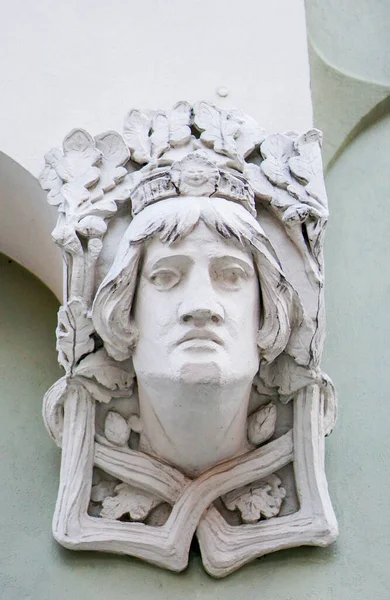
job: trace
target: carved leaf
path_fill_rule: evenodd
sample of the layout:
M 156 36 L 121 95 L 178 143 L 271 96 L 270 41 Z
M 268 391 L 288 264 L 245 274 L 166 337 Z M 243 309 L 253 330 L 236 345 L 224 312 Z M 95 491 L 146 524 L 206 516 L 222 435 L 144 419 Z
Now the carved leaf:
M 265 160 L 261 164 L 261 169 L 270 181 L 277 186 L 286 189 L 291 183 L 291 177 L 289 169 L 288 162 L 293 153 L 293 140 L 288 136 L 281 134 L 274 134 L 267 137 L 260 147 L 261 153 Z
M 65 369 L 67 373 L 72 373 L 74 367 L 82 356 L 93 351 L 94 343 L 91 336 L 94 331 L 92 320 L 88 315 L 87 307 L 81 299 L 76 298 L 61 307 L 58 313 L 57 342 L 58 358 L 59 362 Z
M 94 380 L 78 376 L 77 379 L 91 395 L 94 399 L 98 401 L 106 404 L 110 402 L 114 394 L 112 391 L 106 388 L 99 384 Z
M 246 163 L 244 167 L 244 175 L 248 180 L 257 196 L 269 202 L 271 201 L 275 194 L 275 189 L 270 182 L 266 177 L 258 165 L 250 163 Z
M 281 487 L 281 479 L 274 474 L 256 483 L 232 491 L 222 497 L 222 500 L 228 510 L 239 510 L 244 523 L 253 524 L 259 521 L 262 516 L 269 518 L 277 516 L 279 514 L 282 502 L 286 494 L 285 488 Z
M 124 129 L 124 139 L 130 151 L 132 160 L 141 164 L 149 162 L 151 159 L 151 144 L 149 134 L 151 127 L 151 119 L 145 114 L 138 110 L 131 110 L 125 118 Z
M 248 438 L 251 444 L 258 446 L 271 438 L 274 433 L 276 424 L 277 414 L 276 406 L 272 403 L 262 406 L 256 411 L 250 415 L 248 419 L 247 432 Z
M 85 357 L 80 363 L 75 370 L 75 375 L 85 378 L 93 380 L 110 390 L 115 391 L 121 391 L 128 390 L 132 387 L 135 376 L 131 360 L 120 362 L 110 358 L 103 347 L 96 352 Z
M 114 492 L 118 480 L 113 480 L 109 481 L 107 480 L 103 480 L 92 486 L 91 495 L 91 501 L 97 503 L 102 503 L 106 497 L 111 496 Z
M 208 145 L 214 148 L 216 152 L 236 158 L 237 154 L 237 148 L 235 139 L 238 134 L 240 126 L 240 122 L 233 114 L 218 108 L 210 103 L 204 102 L 198 102 L 194 108 L 194 122 L 196 126 L 201 132 L 201 140 Z
M 65 183 L 62 187 L 61 192 L 65 200 L 64 205 L 67 223 L 73 226 L 74 221 L 89 214 L 86 209 L 89 204 L 90 193 L 89 190 L 98 180 L 100 176 L 100 169 L 96 166 L 99 162 L 101 157 L 100 151 L 96 149 L 93 138 L 85 131 L 81 129 L 74 129 L 65 138 L 63 144 L 64 155 L 55 162 L 55 169 L 58 175 Z
M 265 130 L 259 126 L 255 120 L 242 112 L 235 109 L 231 111 L 231 112 L 240 124 L 239 132 L 236 138 L 236 142 L 238 153 L 245 159 L 260 143 L 264 141 L 266 134 Z
M 150 140 L 151 144 L 151 154 L 152 158 L 159 158 L 169 147 L 169 125 L 167 115 L 161 111 L 157 111 L 152 114 L 152 123 Z
M 189 103 L 184 101 L 181 101 L 174 105 L 173 109 L 168 113 L 170 136 L 170 145 L 174 147 L 185 145 L 190 140 L 191 134 L 190 123 L 191 125 L 191 107 Z
M 321 205 L 326 208 L 327 202 L 323 176 L 322 161 L 320 151 L 320 146 L 322 138 L 321 132 L 316 129 L 312 129 L 299 136 L 295 142 L 294 146 L 299 155 L 290 158 L 289 165 L 292 173 L 299 182 L 306 186 L 307 193 L 320 202 Z
M 134 178 L 127 173 L 123 180 L 117 184 L 115 188 L 105 193 L 104 198 L 104 202 L 111 212 L 116 212 L 117 208 L 117 202 L 122 202 L 130 198 L 130 193 L 134 186 Z M 101 205 L 99 202 L 98 209 L 100 215 L 100 209 Z M 94 203 L 94 199 L 92 197 L 90 202 Z M 93 210 L 95 212 L 95 204 Z M 115 211 L 113 210 L 115 205 Z
M 109 131 L 95 137 L 96 147 L 101 151 L 102 155 L 100 170 L 101 173 L 99 183 L 99 187 L 105 192 L 114 189 L 117 184 L 126 176 L 127 171 L 124 167 L 130 157 L 129 151 L 122 137 L 116 131 Z
M 63 204 L 64 199 L 61 193 L 61 189 L 63 184 L 62 180 L 57 173 L 56 168 L 57 162 L 63 158 L 63 154 L 61 150 L 53 147 L 45 156 L 45 166 L 43 171 L 39 177 L 39 182 L 43 189 L 49 192 L 47 197 L 49 205 L 60 206 Z
M 273 363 L 262 365 L 260 371 L 260 377 L 268 388 L 276 387 L 280 397 L 280 401 L 284 403 L 290 401 L 299 390 L 308 386 L 314 383 L 318 383 L 320 379 L 320 372 L 316 369 L 309 369 L 296 363 L 297 361 L 283 352 Z
M 101 517 L 113 520 L 119 519 L 127 513 L 132 521 L 143 521 L 154 507 L 161 503 L 161 500 L 148 493 L 125 483 L 121 483 L 115 487 L 116 496 L 104 498 L 103 507 L 101 513 Z
M 118 413 L 114 411 L 109 411 L 106 416 L 104 428 L 104 433 L 108 441 L 118 446 L 125 446 L 129 440 L 130 432 L 130 427 L 127 421 Z
M 96 149 L 94 140 L 87 132 L 81 129 L 73 129 L 65 138 L 63 143 L 64 157 L 58 161 L 56 168 L 58 174 L 64 182 L 75 182 L 79 185 L 87 188 L 94 184 L 99 179 L 100 173 L 99 169 L 95 166 L 101 158 L 101 153 Z

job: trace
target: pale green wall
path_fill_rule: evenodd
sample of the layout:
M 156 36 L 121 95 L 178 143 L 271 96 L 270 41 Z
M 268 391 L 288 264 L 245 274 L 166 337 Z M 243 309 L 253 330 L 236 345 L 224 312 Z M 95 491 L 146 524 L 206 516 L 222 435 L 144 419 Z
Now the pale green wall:
M 193 554 L 188 570 L 180 575 L 168 573 L 133 559 L 93 553 L 77 553 L 64 550 L 52 540 L 50 531 L 59 473 L 59 452 L 44 430 L 40 414 L 42 394 L 58 376 L 54 346 L 56 301 L 49 291 L 29 273 L 5 258 L 0 263 L 1 298 L 0 389 L 0 481 L 0 600 L 91 600 L 96 598 L 162 600 L 255 600 L 388 600 L 390 596 L 389 557 L 389 443 L 390 316 L 389 252 L 390 122 L 389 116 L 358 136 L 341 156 L 328 174 L 327 182 L 332 214 L 327 240 L 328 343 L 324 362 L 327 370 L 334 379 L 340 394 L 340 419 L 334 432 L 327 442 L 327 475 L 341 531 L 339 541 L 328 549 L 304 548 L 276 553 L 254 562 L 222 581 L 214 581 L 203 572 L 199 558 Z
M 371 110 L 378 115 L 390 94 L 390 0 L 305 0 L 310 58 L 310 73 L 315 126 L 324 131 L 323 159 L 326 165 L 345 145 L 345 141 L 353 138 L 358 131 L 367 126 L 366 119 Z M 387 100 L 387 110 L 390 104 Z

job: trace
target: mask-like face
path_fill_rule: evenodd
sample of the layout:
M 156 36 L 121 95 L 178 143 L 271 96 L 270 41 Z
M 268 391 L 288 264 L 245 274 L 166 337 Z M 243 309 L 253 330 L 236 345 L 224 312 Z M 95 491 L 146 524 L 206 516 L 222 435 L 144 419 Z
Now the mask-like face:
M 139 331 L 139 339 L 132 359 L 137 376 L 197 383 L 213 382 L 223 385 L 253 378 L 258 369 L 259 357 L 256 341 L 260 317 L 259 283 L 251 255 L 233 242 L 228 242 L 201 222 L 183 241 L 168 245 L 155 238 L 147 246 L 135 302 L 134 319 Z

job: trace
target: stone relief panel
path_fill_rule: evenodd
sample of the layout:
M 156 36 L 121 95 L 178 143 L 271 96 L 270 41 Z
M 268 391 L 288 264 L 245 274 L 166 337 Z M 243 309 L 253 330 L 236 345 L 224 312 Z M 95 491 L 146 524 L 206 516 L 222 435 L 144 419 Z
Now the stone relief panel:
M 79 128 L 68 133 L 61 148 L 49 151 L 40 181 L 60 216 L 52 237 L 62 250 L 64 262 L 64 302 L 58 313 L 57 344 L 59 361 L 66 373 L 45 395 L 43 412 L 46 428 L 62 452 L 59 493 L 53 521 L 53 537 L 66 548 L 127 553 L 176 572 L 186 568 L 192 537 L 197 536 L 205 570 L 214 577 L 224 577 L 252 559 L 277 550 L 301 545 L 329 545 L 337 536 L 337 525 L 328 493 L 324 467 L 324 437 L 331 432 L 336 416 L 336 396 L 331 380 L 319 367 L 324 337 L 323 265 L 323 237 L 328 215 L 320 152 L 321 132 L 267 134 L 254 120 L 236 110 L 226 111 L 206 102 L 179 102 L 169 112 L 132 110 L 126 115 L 123 136 L 111 130 L 94 138 Z

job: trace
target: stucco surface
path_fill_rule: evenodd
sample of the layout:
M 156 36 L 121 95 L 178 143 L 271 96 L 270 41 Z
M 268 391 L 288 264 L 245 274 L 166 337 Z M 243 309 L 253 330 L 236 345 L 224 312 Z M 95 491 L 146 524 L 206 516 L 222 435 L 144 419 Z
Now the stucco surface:
M 336 69 L 345 73 L 351 77 L 364 80 L 368 82 L 386 85 L 390 84 L 389 37 L 390 15 L 390 3 L 386 0 L 342 0 L 306 0 L 308 29 L 318 51 Z
M 0 229 L 0 249 L 37 275 L 60 298 L 61 286 L 59 253 L 48 254 L 46 248 L 50 242 L 52 212 L 43 204 L 33 176 L 20 194 L 20 178 L 27 184 L 28 174 L 38 177 L 44 165 L 44 153 L 59 145 L 72 128 L 82 127 L 94 135 L 110 130 L 122 131 L 124 116 L 131 108 L 150 109 L 167 109 L 180 100 L 208 100 L 225 107 L 237 107 L 253 117 L 268 131 L 305 130 L 313 124 L 310 91 L 304 0 L 196 0 L 145 1 L 136 3 L 123 0 L 102 1 L 80 0 L 27 2 L 15 0 L 11 3 L 0 0 L 1 9 L 0 34 L 2 49 L 0 60 L 0 79 L 2 83 L 0 129 L 0 203 L 2 210 Z M 30 241 L 32 220 L 37 241 L 32 254 Z M 227 88 L 227 96 L 217 94 L 218 88 Z
M 337 427 L 327 442 L 327 475 L 340 527 L 340 539 L 328 549 L 306 548 L 280 552 L 256 561 L 224 580 L 214 582 L 203 571 L 195 550 L 187 571 L 176 576 L 132 559 L 93 553 L 76 553 L 61 549 L 51 538 L 50 523 L 57 490 L 60 454 L 45 432 L 40 413 L 42 396 L 48 385 L 58 377 L 54 348 L 56 299 L 30 274 L 4 257 L 0 265 L 2 282 L 0 363 L 3 369 L 0 381 L 1 420 L 0 425 L 1 462 L 0 525 L 2 532 L 0 547 L 0 597 L 4 600 L 31 600 L 117 598 L 231 600 L 238 598 L 284 600 L 347 600 L 388 600 L 390 585 L 388 569 L 390 520 L 388 508 L 389 468 L 387 452 L 388 428 L 389 350 L 390 322 L 388 316 L 390 288 L 387 275 L 389 247 L 387 206 L 390 177 L 387 162 L 390 151 L 390 116 L 375 124 L 355 139 L 330 170 L 327 180 L 332 216 L 327 239 L 328 338 L 324 367 L 333 376 L 340 395 L 340 417 Z
M 130 2 L 125 0 L 113 0 L 109 3 L 93 0 L 81 0 L 28 2 L 15 0 L 11 3 L 2 1 L 0 76 L 2 83 L 0 149 L 37 176 L 43 166 L 43 154 L 59 143 L 73 127 L 83 127 L 94 135 L 110 129 L 121 131 L 125 113 L 132 108 L 168 108 L 180 100 L 196 101 L 202 99 L 217 102 L 226 107 L 236 106 L 258 120 L 268 130 L 304 129 L 310 127 L 312 119 L 305 24 L 304 0 L 212 0 L 183 0 Z M 216 94 L 220 85 L 229 89 L 229 95 L 223 99 Z
M 390 42 L 388 33 L 390 24 L 390 3 L 386 0 L 306 0 L 306 8 L 310 62 L 310 73 L 315 125 L 324 132 L 323 156 L 325 165 L 329 164 L 351 138 L 367 126 L 366 120 L 372 111 L 376 119 L 382 108 L 382 104 L 390 95 Z

